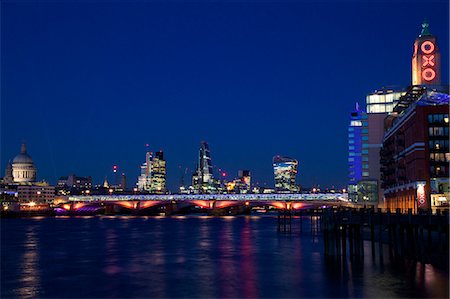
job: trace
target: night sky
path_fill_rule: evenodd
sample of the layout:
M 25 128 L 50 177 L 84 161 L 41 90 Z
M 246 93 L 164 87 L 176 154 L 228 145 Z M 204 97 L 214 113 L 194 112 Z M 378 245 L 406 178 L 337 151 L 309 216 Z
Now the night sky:
M 229 179 L 235 178 L 239 169 L 251 169 L 254 183 L 273 187 L 272 156 L 279 154 L 299 159 L 298 183 L 306 187 L 314 185 L 343 187 L 347 182 L 347 130 L 350 113 L 357 101 L 363 104 L 367 93 L 386 85 L 409 86 L 413 42 L 420 32 L 423 19 L 429 20 L 431 33 L 437 36 L 442 58 L 442 82 L 448 82 L 449 1 L 343 1 L 339 2 L 289 1 L 203 2 L 102 1 L 1 1 L 1 177 L 8 160 L 19 154 L 21 141 L 25 141 L 38 169 L 38 179 L 55 183 L 58 177 L 74 173 L 80 176 L 91 175 L 96 184 L 111 176 L 114 163 L 127 175 L 129 185 L 135 184 L 145 157 L 146 143 L 155 151 L 163 148 L 168 165 L 167 176 L 169 188 L 174 192 L 178 188 L 182 172 L 188 167 L 187 182 L 197 162 L 200 140 L 209 142 L 214 167 L 226 170 Z

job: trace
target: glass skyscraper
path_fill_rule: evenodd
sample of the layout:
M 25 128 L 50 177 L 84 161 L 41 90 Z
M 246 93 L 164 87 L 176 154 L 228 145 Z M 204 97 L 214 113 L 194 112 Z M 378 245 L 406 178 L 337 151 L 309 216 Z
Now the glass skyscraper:
M 280 192 L 289 193 L 298 192 L 299 188 L 296 184 L 296 178 L 298 165 L 298 161 L 294 159 L 277 155 L 277 156 L 273 157 L 273 164 L 275 184 L 275 191 Z
M 192 185 L 195 193 L 215 193 L 217 190 L 217 182 L 214 178 L 209 147 L 207 142 L 203 141 L 200 143 L 199 158 L 196 171 L 193 175 L 192 180 Z

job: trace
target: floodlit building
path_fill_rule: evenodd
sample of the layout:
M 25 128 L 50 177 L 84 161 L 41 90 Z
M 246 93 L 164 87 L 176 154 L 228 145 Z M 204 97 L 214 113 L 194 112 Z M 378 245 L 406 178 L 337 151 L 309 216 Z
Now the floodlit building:
M 367 115 L 364 111 L 360 109 L 359 104 L 356 104 L 356 108 L 350 115 L 350 121 L 348 131 L 348 157 L 349 175 L 348 192 L 350 201 L 358 202 L 361 194 L 362 186 L 360 186 L 363 179 L 368 177 L 368 153 L 367 148 L 363 148 L 363 141 L 368 141 L 368 128 Z
M 140 191 L 150 191 L 151 185 L 151 166 L 152 156 L 153 158 L 152 152 L 148 151 L 147 150 L 146 155 L 145 162 L 140 166 L 141 172 L 139 178 L 138 176 L 137 189 Z
M 26 145 L 24 142 L 21 147 L 21 153 L 14 158 L 10 167 L 12 171 L 13 183 L 31 183 L 36 181 L 36 168 L 34 164 L 33 160 L 29 154 L 28 156 Z
M 164 155 L 162 149 L 154 155 L 149 150 L 146 154 L 146 160 L 141 166 L 141 173 L 138 178 L 137 187 L 139 191 L 145 191 L 150 193 L 163 194 L 167 192 L 166 183 L 166 162 L 164 159 Z
M 164 159 L 163 151 L 161 150 L 156 152 L 151 161 L 151 174 L 150 189 L 150 193 L 162 194 L 166 193 L 166 162 Z
M 17 197 L 19 202 L 45 203 L 53 203 L 55 196 L 55 187 L 49 185 L 45 183 L 38 183 L 33 185 L 21 185 L 17 186 Z
M 236 178 L 232 181 L 226 183 L 226 188 L 227 192 L 232 193 L 248 193 L 250 192 L 251 184 L 251 175 L 249 170 L 239 170 L 238 173 L 238 178 Z
M 299 188 L 296 184 L 296 178 L 298 165 L 298 161 L 294 159 L 277 155 L 277 156 L 273 157 L 273 164 L 275 184 L 275 192 L 289 193 L 298 192 Z
M 387 130 L 384 136 L 381 154 L 382 178 L 386 206 L 390 208 L 413 209 L 426 209 L 449 205 L 449 163 L 450 159 L 449 146 L 449 110 L 450 98 L 447 87 L 445 93 L 423 86 L 411 86 L 407 92 L 401 99 L 390 116 L 385 119 Z

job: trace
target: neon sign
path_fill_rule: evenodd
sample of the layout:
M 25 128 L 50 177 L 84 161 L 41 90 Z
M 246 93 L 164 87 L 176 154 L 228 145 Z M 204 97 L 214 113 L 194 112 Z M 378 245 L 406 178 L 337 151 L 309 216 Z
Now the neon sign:
M 425 54 L 429 54 L 433 52 L 435 48 L 434 44 L 430 41 L 426 41 L 422 43 L 421 48 L 422 52 Z
M 436 77 L 436 73 L 432 68 L 428 68 L 422 71 L 422 78 L 427 81 L 431 81 Z
M 418 206 L 420 208 L 426 208 L 426 197 L 425 188 L 426 182 L 417 182 L 416 185 L 417 189 L 416 193 Z
M 433 67 L 436 65 L 435 59 L 435 55 L 429 55 L 432 54 L 435 50 L 435 46 L 433 42 L 429 40 L 425 40 L 421 45 L 420 47 L 422 54 L 423 52 L 422 59 L 422 70 L 421 75 L 424 81 L 431 81 L 435 79 L 436 77 L 436 72 Z

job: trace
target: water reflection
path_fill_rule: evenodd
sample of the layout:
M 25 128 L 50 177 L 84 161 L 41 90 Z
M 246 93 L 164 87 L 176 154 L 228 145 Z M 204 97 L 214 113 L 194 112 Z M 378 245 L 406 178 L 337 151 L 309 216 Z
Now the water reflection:
M 241 243 L 240 250 L 241 256 L 240 265 L 240 279 L 243 284 L 244 298 L 259 298 L 257 288 L 258 284 L 257 280 L 254 253 L 255 255 L 254 245 L 255 239 L 252 235 L 252 231 L 249 220 L 250 219 L 246 218 L 243 224 L 240 237 L 241 237 Z
M 38 228 L 36 226 L 32 226 L 27 229 L 27 231 L 25 235 L 24 246 L 25 251 L 21 260 L 21 264 L 18 266 L 21 271 L 21 276 L 19 280 L 20 286 L 16 289 L 16 293 L 18 298 L 37 298 L 39 295 L 40 282 L 39 259 L 39 253 L 37 231 Z
M 364 244 L 366 248 L 364 258 L 326 259 L 323 253 L 323 242 L 321 238 L 312 237 L 305 219 L 304 233 L 295 230 L 290 234 L 276 233 L 276 218 L 267 216 L 249 217 L 189 217 L 138 217 L 48 218 L 36 220 L 24 219 L 2 219 L 2 237 L 1 297 L 28 298 L 57 298 L 69 296 L 79 298 L 130 297 L 147 298 L 214 298 L 237 297 L 241 298 L 280 297 L 298 298 L 307 297 L 361 297 L 370 298 L 393 297 L 444 297 L 448 295 L 448 274 L 440 272 L 431 266 L 414 263 L 390 264 L 387 260 L 385 265 L 372 261 L 369 244 Z

